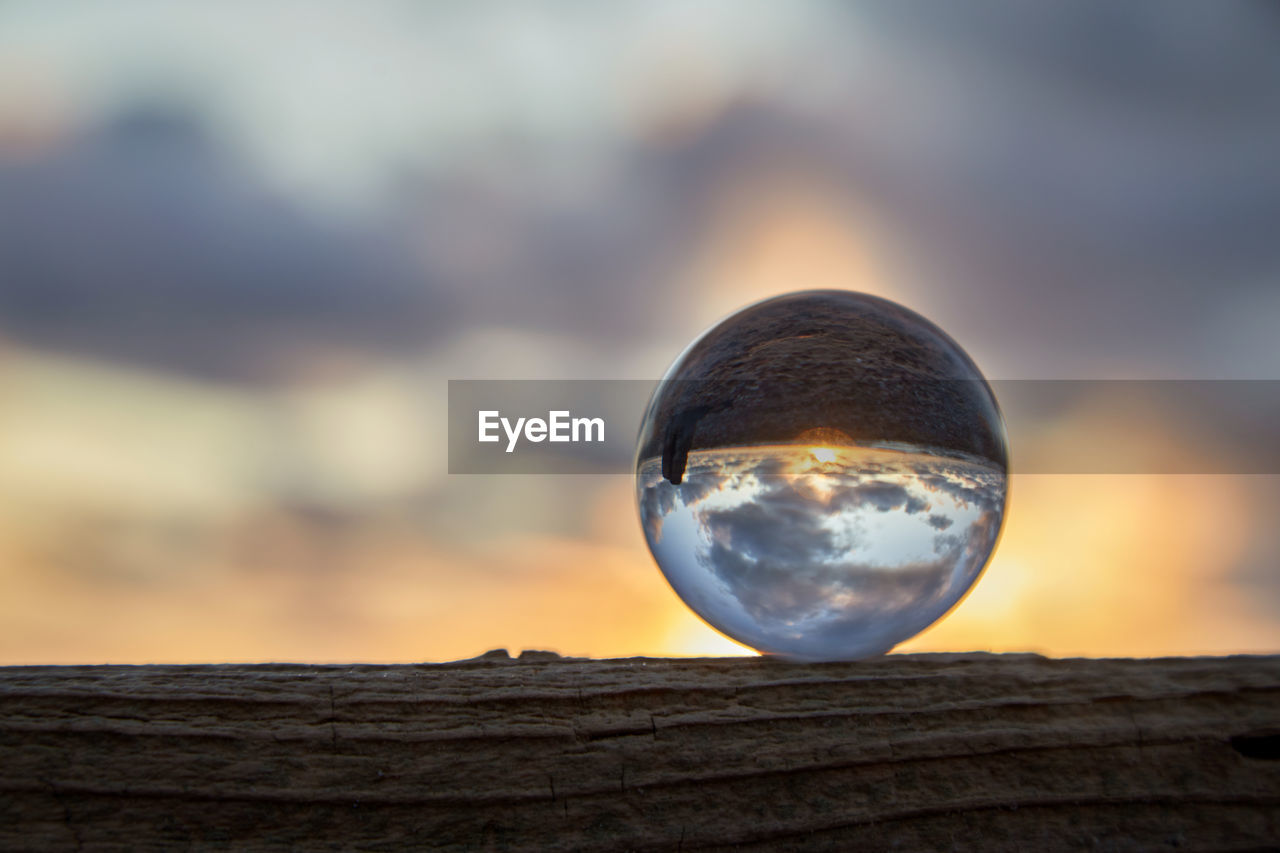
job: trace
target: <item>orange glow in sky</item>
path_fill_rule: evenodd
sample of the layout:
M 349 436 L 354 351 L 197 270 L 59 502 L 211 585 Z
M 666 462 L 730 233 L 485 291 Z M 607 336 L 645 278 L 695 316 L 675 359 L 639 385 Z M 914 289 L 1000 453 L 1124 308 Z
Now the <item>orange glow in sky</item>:
M 429 438 L 443 427 L 410 380 L 390 369 L 321 391 L 255 392 L 12 350 L 0 362 L 0 664 L 256 661 L 432 661 L 474 656 L 496 647 L 549 649 L 580 656 L 750 654 L 698 620 L 671 591 L 644 546 L 629 477 L 526 478 L 451 480 Z M 1280 615 L 1239 581 L 1240 566 L 1275 519 L 1259 496 L 1272 478 L 1211 476 L 1013 476 L 1002 542 L 982 579 L 950 615 L 900 647 L 899 651 L 1033 651 L 1053 655 L 1180 655 L 1280 650 Z M 698 316 L 714 317 L 748 300 L 802 285 L 854 287 L 891 296 L 844 215 L 811 189 L 785 184 L 781 189 L 749 187 L 712 227 L 704 250 L 684 273 L 693 284 Z M 835 462 L 841 444 L 814 437 L 805 465 Z M 1154 422 L 1131 434 L 1148 447 L 1167 441 Z M 313 502 L 284 500 L 294 489 Z

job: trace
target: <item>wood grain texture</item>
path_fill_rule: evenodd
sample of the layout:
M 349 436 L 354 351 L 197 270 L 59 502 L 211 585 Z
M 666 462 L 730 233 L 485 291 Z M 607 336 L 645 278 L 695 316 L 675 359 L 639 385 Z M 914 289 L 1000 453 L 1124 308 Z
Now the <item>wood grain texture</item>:
M 766 659 L 686 660 L 570 660 L 536 652 L 515 660 L 495 654 L 471 661 L 423 666 L 266 666 L 30 667 L 0 669 L 0 849 L 388 849 L 408 846 L 456 849 L 689 850 L 736 846 L 746 849 L 1265 849 L 1280 846 L 1280 656 L 1137 660 L 1051 660 L 1029 655 L 897 655 L 860 663 L 796 664 Z

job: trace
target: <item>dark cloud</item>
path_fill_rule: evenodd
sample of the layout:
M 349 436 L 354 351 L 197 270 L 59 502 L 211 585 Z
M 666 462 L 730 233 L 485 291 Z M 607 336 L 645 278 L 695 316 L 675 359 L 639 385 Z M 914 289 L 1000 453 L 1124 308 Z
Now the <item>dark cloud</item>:
M 928 516 L 935 559 L 897 562 L 881 553 L 875 563 L 863 557 L 848 536 L 865 537 L 865 530 L 835 532 L 829 522 L 838 516 L 849 522 L 848 511 L 922 513 L 928 505 L 901 482 L 840 477 L 838 472 L 792 478 L 746 478 L 752 497 L 728 508 L 694 510 L 694 518 L 703 530 L 704 548 L 689 558 L 718 582 L 731 608 L 693 583 L 691 600 L 711 622 L 739 608 L 750 624 L 724 628 L 762 648 L 784 648 L 783 637 L 805 644 L 817 658 L 851 647 L 890 645 L 936 619 L 970 583 L 992 549 L 999 529 L 1003 482 L 979 483 L 981 472 L 958 461 L 940 460 L 934 465 L 891 466 L 882 476 L 924 476 L 970 504 L 996 506 L 957 529 L 955 519 L 941 512 Z M 741 474 L 759 466 L 760 460 L 744 452 L 720 454 L 725 464 L 716 486 L 731 491 L 743 482 Z M 684 489 L 715 468 L 703 457 L 690 467 L 690 479 L 678 488 L 658 479 L 641 501 L 644 507 L 677 489 Z
M 640 497 L 640 508 L 641 522 L 651 542 L 656 543 L 661 540 L 663 519 L 674 510 L 678 495 L 677 488 L 661 477 L 645 487 Z
M 862 506 L 871 506 L 881 512 L 885 512 L 902 507 L 909 499 L 909 495 L 905 487 L 896 483 L 875 481 L 840 491 L 831 498 L 832 509 L 856 508 Z
M 726 474 L 714 471 L 698 472 L 698 476 L 686 482 L 675 488 L 679 494 L 681 502 L 688 507 L 694 506 L 710 494 L 720 489 L 729 478 Z
M 947 588 L 954 559 L 895 567 L 891 569 L 851 562 L 799 570 L 801 557 L 794 555 L 784 561 L 754 560 L 742 551 L 724 546 L 716 542 L 708 555 L 708 561 L 747 613 L 762 624 L 795 625 L 801 622 L 823 623 L 833 621 L 861 626 L 929 603 L 944 594 Z
M 1088 247 L 1098 260 L 1176 272 L 1188 265 L 1221 273 L 1227 268 L 1274 268 L 1280 249 L 1267 235 L 1280 217 L 1280 170 L 1272 153 L 1280 142 L 1280 26 L 1273 10 L 1260 3 L 1137 2 L 1118 5 L 1093 0 L 1022 5 L 1001 0 L 970 0 L 936 16 L 910 4 L 880 5 L 861 10 L 889 43 L 883 53 L 886 62 L 926 61 L 922 73 L 951 75 L 898 104 L 903 109 L 924 109 L 944 93 L 962 89 L 973 93 L 965 111 L 949 116 L 925 146 L 934 163 L 951 169 L 950 179 L 938 186 L 933 202 L 959 202 L 958 191 L 973 192 L 968 215 L 1013 227 L 1010 236 L 1026 237 L 1043 228 L 1045 237 L 1017 250 L 1073 252 Z M 985 146 L 963 147 L 980 139 Z
M 743 503 L 731 509 L 700 513 L 701 521 L 718 550 L 730 549 L 755 565 L 766 567 L 777 562 L 793 565 L 806 565 L 830 559 L 837 551 L 833 533 L 821 524 L 830 514 L 827 508 L 810 498 L 779 488 L 749 502 Z
M 914 4 L 860 4 L 851 11 L 878 47 L 866 73 L 912 82 L 870 123 L 870 101 L 848 110 L 849 173 L 871 193 L 907 252 L 935 308 L 965 340 L 980 340 L 1022 375 L 1077 375 L 1108 371 L 1172 375 L 1264 375 L 1280 370 L 1280 354 L 1270 337 L 1239 326 L 1261 304 L 1280 271 L 1280 158 L 1280 22 L 1269 3 L 1135 2 L 1115 5 L 1097 0 L 1020 4 L 1003 0 L 969 0 L 939 13 Z M 930 131 L 905 143 L 901 134 L 924 123 Z
M 900 508 L 909 514 L 914 514 L 927 508 L 928 504 L 920 498 L 910 494 L 906 487 L 898 483 L 879 481 L 874 481 L 842 488 L 838 487 L 830 500 L 830 506 L 833 511 L 869 506 L 883 513 Z
M 1237 323 L 1265 307 L 1280 267 L 1280 159 L 1280 25 L 1265 4 L 1051 3 L 1031 5 L 979 1 L 953 5 L 941 16 L 909 4 L 860 4 L 832 17 L 829 42 L 815 42 L 794 76 L 765 96 L 742 97 L 677 140 L 630 139 L 615 151 L 607 175 L 571 204 L 529 181 L 524 191 L 487 194 L 462 182 L 434 202 L 424 193 L 433 257 L 452 257 L 465 242 L 450 238 L 449 216 L 474 223 L 505 262 L 473 280 L 469 316 L 594 336 L 697 329 L 707 320 L 686 315 L 687 296 L 670 277 L 701 243 L 713 201 L 748 177 L 809 175 L 839 205 L 847 201 L 876 222 L 915 272 L 901 285 L 911 301 L 963 341 L 981 341 L 1001 372 L 1052 375 L 1104 372 L 1228 375 L 1280 369 L 1280 350 L 1257 328 L 1242 336 Z M 847 26 L 870 34 L 878 47 L 849 66 L 838 59 Z M 807 83 L 820 66 L 828 100 L 817 109 L 797 107 L 813 93 Z
M 554 177 L 537 147 L 496 141 L 469 166 L 444 172 L 396 163 L 396 192 L 365 222 L 338 224 L 284 203 L 213 138 L 180 116 L 135 110 L 33 158 L 0 162 L 0 332 L 33 343 L 213 374 L 242 375 L 317 347 L 388 351 L 483 325 L 558 334 L 595 345 L 624 347 L 656 334 L 693 334 L 710 318 L 695 316 L 677 275 L 702 247 L 717 199 L 747 179 L 808 174 L 838 203 L 851 202 L 878 224 L 915 271 L 902 290 L 963 342 L 979 340 L 1000 369 L 1055 375 L 1095 371 L 1242 374 L 1280 370 L 1280 353 L 1258 315 L 1271 305 L 1280 257 L 1280 26 L 1266 3 L 1051 2 L 1032 5 L 977 0 L 926 12 L 914 4 L 862 4 L 842 10 L 816 5 L 830 39 L 793 45 L 793 74 L 765 93 L 740 97 L 674 137 L 640 134 L 613 140 L 572 188 Z M 847 33 L 864 32 L 876 48 L 846 63 Z
M 295 367 L 309 356 L 346 350 L 380 353 L 423 344 L 441 333 L 452 315 L 449 299 L 429 281 L 407 251 L 379 234 L 323 221 L 275 199 L 246 168 L 188 117 L 161 110 L 139 110 L 34 156 L 0 162 L 0 332 L 30 344 L 220 377 L 259 379 Z
M 694 476 L 677 486 L 662 478 L 652 462 L 638 475 L 647 482 L 640 495 L 640 508 L 641 522 L 651 542 L 656 543 L 661 541 L 663 519 L 675 509 L 677 501 L 685 507 L 693 507 L 709 495 L 722 488 L 729 478 L 727 473 L 705 468 L 697 469 Z
M 955 469 L 949 470 L 944 465 L 939 467 L 920 465 L 915 468 L 918 480 L 925 490 L 947 494 L 963 507 L 974 505 L 986 511 L 998 511 L 1003 504 L 1004 496 L 1004 486 L 1002 480 L 993 474 L 986 477 L 982 480 L 972 479 L 973 475 L 960 474 Z
M 540 175 L 536 151 L 492 154 L 483 168 L 415 179 L 410 168 L 383 209 L 367 217 L 341 221 L 307 205 L 290 203 L 213 135 L 197 113 L 150 106 L 127 106 L 103 125 L 77 131 L 40 153 L 7 158 L 0 147 L 0 332 L 35 345 L 226 378 L 259 378 L 282 364 L 295 365 L 320 351 L 352 350 L 385 355 L 426 346 L 443 336 L 482 326 L 526 329 L 609 346 L 638 341 L 670 324 L 660 293 L 695 248 L 713 192 L 737 169 L 738 151 L 756 151 L 779 125 L 764 110 L 683 145 L 666 146 L 639 139 L 617 154 L 605 177 L 577 195 L 563 195 Z M 692 333 L 703 321 L 678 315 L 681 327 Z

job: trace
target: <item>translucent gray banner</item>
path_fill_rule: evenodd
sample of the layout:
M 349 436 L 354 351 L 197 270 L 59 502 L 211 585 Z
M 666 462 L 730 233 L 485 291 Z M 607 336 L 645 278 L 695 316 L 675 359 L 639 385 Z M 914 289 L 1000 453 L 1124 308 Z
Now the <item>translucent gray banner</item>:
M 1030 474 L 1280 474 L 1280 380 L 999 380 L 990 382 L 1007 422 L 1011 472 Z M 448 391 L 448 461 L 450 474 L 632 474 L 639 426 L 648 400 L 658 383 L 650 380 L 450 380 Z M 771 391 L 785 401 L 787 388 L 780 386 Z

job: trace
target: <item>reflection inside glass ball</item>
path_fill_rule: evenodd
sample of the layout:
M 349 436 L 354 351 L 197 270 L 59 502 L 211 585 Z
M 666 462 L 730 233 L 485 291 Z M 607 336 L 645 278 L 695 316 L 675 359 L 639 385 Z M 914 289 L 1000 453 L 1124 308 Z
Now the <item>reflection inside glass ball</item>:
M 714 628 L 758 650 L 802 659 L 850 659 L 881 653 L 924 629 L 954 606 L 979 577 L 997 542 L 1007 493 L 1004 427 L 990 389 L 962 350 L 927 320 L 891 303 L 861 294 L 821 291 L 789 295 L 749 307 L 708 332 L 677 361 L 649 404 L 637 459 L 637 493 L 643 529 L 653 555 L 677 594 Z
M 774 446 L 692 452 L 682 484 L 676 486 L 661 477 L 660 460 L 650 460 L 640 467 L 641 517 L 650 547 L 678 595 L 717 629 L 757 649 L 817 660 L 879 653 L 923 629 L 947 611 L 974 582 L 996 542 L 1003 505 L 1005 473 L 985 462 L 902 450 L 800 446 Z

